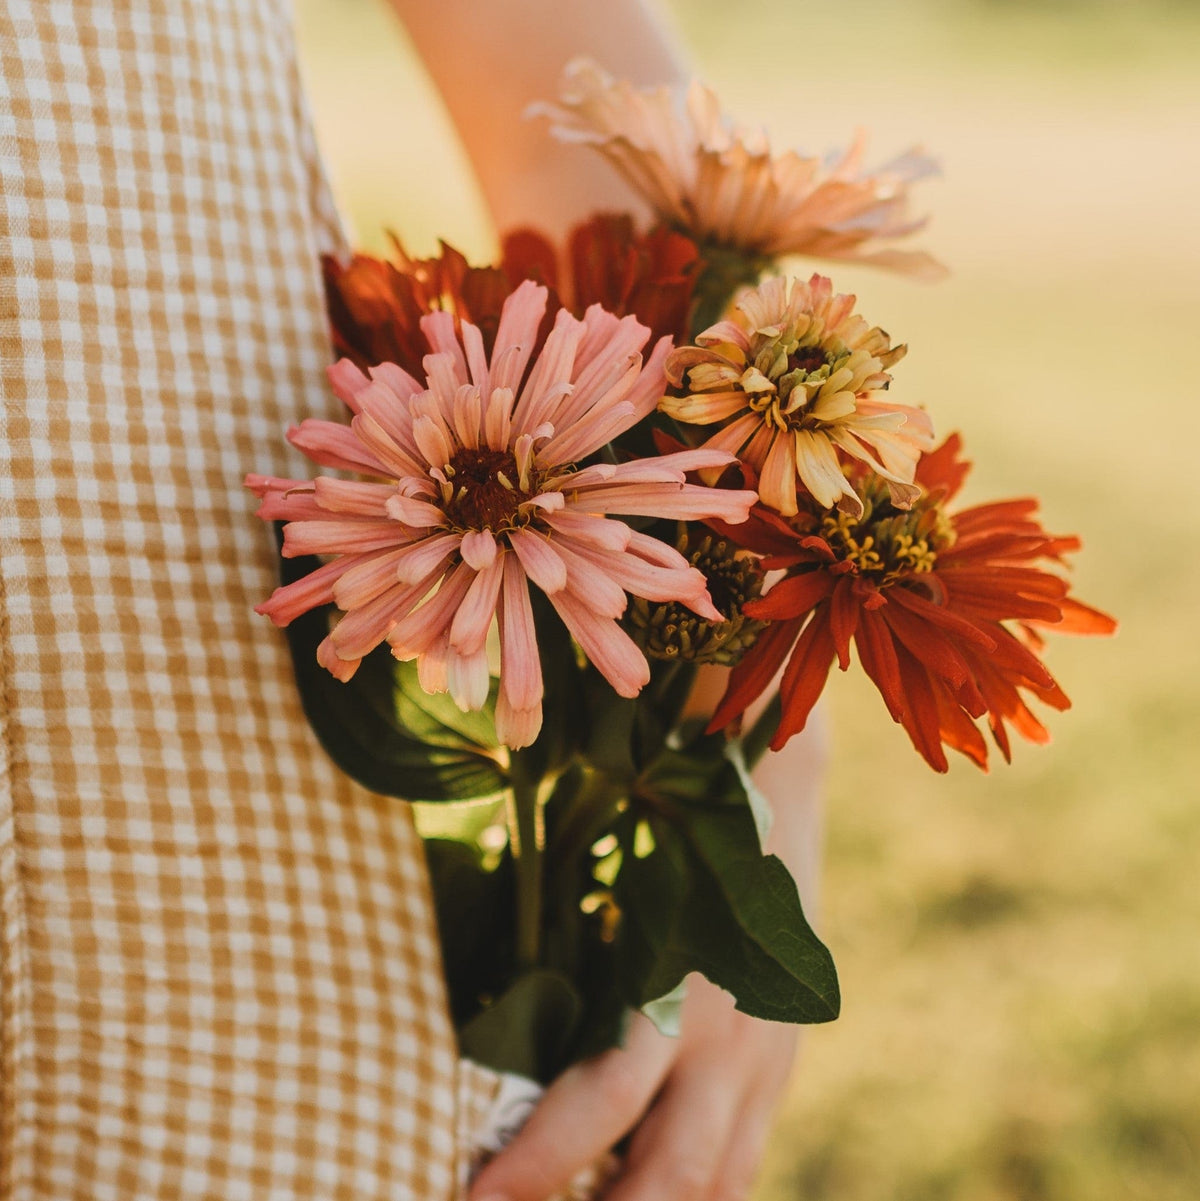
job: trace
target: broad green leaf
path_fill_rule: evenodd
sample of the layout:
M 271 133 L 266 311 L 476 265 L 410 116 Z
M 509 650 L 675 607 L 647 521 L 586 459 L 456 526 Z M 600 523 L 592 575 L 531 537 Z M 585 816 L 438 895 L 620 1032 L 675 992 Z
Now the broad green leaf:
M 498 829 L 504 822 L 504 796 L 478 798 L 459 802 L 412 802 L 414 825 L 422 839 L 444 839 L 480 847 L 490 866 L 504 845 L 504 838 L 497 839 Z
M 666 750 L 637 783 L 626 839 L 638 817 L 649 820 L 656 842 L 655 852 L 641 859 L 627 853 L 614 890 L 623 915 L 618 941 L 618 960 L 629 1003 L 641 1006 L 671 992 L 690 971 L 699 971 L 735 997 L 738 1008 L 756 1017 L 789 1022 L 823 1022 L 836 1018 L 840 1003 L 836 973 L 829 953 L 807 924 L 793 879 L 779 858 L 763 855 L 758 831 L 738 766 L 729 760 L 723 738 L 698 738 L 685 750 Z
M 513 951 L 512 922 L 514 899 L 512 861 L 506 852 L 495 867 L 489 871 L 479 846 L 444 838 L 425 838 L 424 843 L 434 901 L 451 1012 L 457 1026 L 467 1022 L 480 1012 L 486 995 L 502 990 L 511 967 Z
M 666 745 L 638 777 L 638 787 L 647 794 L 701 802 L 722 803 L 737 806 L 746 804 L 746 797 L 738 764 L 729 757 L 727 740 L 721 735 L 703 737 L 702 722 L 698 719 L 684 723 L 679 732 L 679 745 Z
M 493 679 L 486 704 L 481 711 L 462 711 L 448 694 L 429 694 L 420 686 L 416 662 L 395 663 L 393 670 L 396 684 L 395 702 L 397 718 L 411 735 L 433 745 L 461 748 L 465 746 L 492 751 L 498 747 L 494 716 L 499 682 Z
M 769 800 L 753 780 L 746 762 L 743 745 L 740 740 L 730 740 L 726 747 L 726 755 L 738 774 L 739 781 L 745 793 L 758 832 L 760 844 L 764 846 L 774 821 L 774 814 Z
M 459 1046 L 462 1054 L 496 1071 L 517 1073 L 547 1084 L 561 1069 L 567 1048 L 575 1037 L 583 1002 L 569 979 L 560 973 L 546 969 L 532 969 L 520 975 L 504 993 L 459 1030 Z

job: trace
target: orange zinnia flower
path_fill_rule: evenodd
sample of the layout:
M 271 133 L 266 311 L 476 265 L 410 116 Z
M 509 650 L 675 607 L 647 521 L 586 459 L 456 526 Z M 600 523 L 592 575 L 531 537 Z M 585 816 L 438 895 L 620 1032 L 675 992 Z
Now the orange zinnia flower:
M 614 78 L 589 61 L 579 59 L 567 66 L 558 105 L 540 104 L 531 109 L 553 119 L 553 133 L 563 141 L 590 145 L 605 156 L 666 222 L 704 243 L 737 249 L 749 255 L 771 257 L 794 254 L 873 264 L 928 278 L 939 278 L 945 271 L 929 254 L 880 246 L 879 242 L 909 235 L 925 224 L 908 216 L 908 185 L 937 171 L 935 162 L 916 149 L 870 171 L 861 166 L 866 141 L 860 136 L 844 154 L 828 159 L 791 152 L 773 155 L 764 137 L 736 129 L 723 115 L 714 92 L 694 81 L 685 94 L 665 87 L 641 89 Z
M 652 343 L 664 336 L 682 339 L 700 263 L 695 243 L 662 225 L 640 235 L 629 216 L 600 214 L 572 229 L 562 249 L 534 229 L 516 229 L 504 238 L 500 265 L 474 268 L 458 250 L 443 243 L 439 257 L 414 260 L 395 240 L 393 261 L 357 254 L 345 265 L 331 255 L 322 260 L 335 351 L 365 370 L 382 362 L 392 362 L 419 378 L 428 346 L 419 324 L 423 314 L 442 310 L 479 328 L 487 354 L 492 350 L 504 301 L 522 280 L 532 280 L 549 288 L 547 308 L 534 350 L 541 349 L 561 306 L 580 318 L 595 303 L 616 316 L 634 315 L 650 329 Z
M 732 676 L 709 729 L 718 730 L 738 718 L 787 660 L 781 682 L 782 718 L 770 745 L 776 750 L 803 728 L 835 660 L 846 671 L 852 639 L 861 665 L 878 688 L 894 720 L 903 725 L 917 749 L 936 771 L 948 770 L 942 743 L 962 752 L 980 767 L 987 767 L 987 746 L 973 719 L 986 715 L 993 737 L 1007 761 L 1011 754 L 1006 722 L 1030 742 L 1047 742 L 1048 732 L 1026 705 L 1023 691 L 1058 709 L 1069 708 L 1068 698 L 1035 653 L 1042 646 L 1037 627 L 1082 634 L 1112 633 L 1114 619 L 1071 598 L 1067 581 L 1048 568 L 1079 547 L 1078 538 L 1051 536 L 1036 520 L 1037 501 L 1025 499 L 985 504 L 951 514 L 945 507 L 961 487 L 970 465 L 959 458 L 960 440 L 956 434 L 921 460 L 916 476 L 924 495 L 906 512 L 893 507 L 882 484 L 869 480 L 863 483 L 864 513 L 857 518 L 810 508 L 788 522 L 760 505 L 747 525 L 733 529 L 710 523 L 764 557 L 763 568 L 788 572 L 763 599 L 745 605 L 746 615 L 771 622 Z

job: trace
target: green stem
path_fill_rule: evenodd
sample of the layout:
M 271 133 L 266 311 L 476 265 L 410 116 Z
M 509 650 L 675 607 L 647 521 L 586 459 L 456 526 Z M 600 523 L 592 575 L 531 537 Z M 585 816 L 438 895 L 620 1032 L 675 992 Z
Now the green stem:
M 539 795 L 539 780 L 526 772 L 520 754 L 514 752 L 511 762 L 511 790 L 506 800 L 506 817 L 515 870 L 516 892 L 516 949 L 518 965 L 531 969 L 539 964 L 542 944 L 543 904 L 544 836 Z
M 589 774 L 578 791 L 563 800 L 564 810 L 560 824 L 552 824 L 553 871 L 567 873 L 574 870 L 577 860 L 587 852 L 595 841 L 605 833 L 614 820 L 625 797 L 625 790 L 600 772 Z
M 756 284 L 771 262 L 769 257 L 714 243 L 706 243 L 700 247 L 704 267 L 696 286 L 690 323 L 692 338 L 719 320 L 738 289 L 743 286 Z

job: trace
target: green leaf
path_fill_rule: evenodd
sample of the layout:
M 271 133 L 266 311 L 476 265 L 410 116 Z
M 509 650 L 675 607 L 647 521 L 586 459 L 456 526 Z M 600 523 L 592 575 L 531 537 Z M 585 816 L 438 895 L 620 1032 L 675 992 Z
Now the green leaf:
M 514 904 L 513 863 L 507 852 L 490 871 L 478 845 L 445 838 L 426 838 L 424 842 L 452 1016 L 457 1026 L 469 1021 L 483 1009 L 485 995 L 501 990 L 511 969 L 513 948 L 511 916 Z
M 721 803 L 737 806 L 746 803 L 741 774 L 736 763 L 730 757 L 727 750 L 729 743 L 723 735 L 702 736 L 703 720 L 696 718 L 685 722 L 679 729 L 676 742 L 664 747 L 638 778 L 637 787 L 648 794 L 691 801 Z
M 764 846 L 774 821 L 774 814 L 769 800 L 752 779 L 741 740 L 733 740 L 727 743 L 726 755 L 738 775 L 739 781 L 747 799 L 758 832 L 760 844 Z
M 637 700 L 619 696 L 599 672 L 591 670 L 584 677 L 584 694 L 586 705 L 586 741 L 582 752 L 593 766 L 614 780 L 629 781 L 638 773 L 634 757 L 634 737 L 637 714 Z
M 499 682 L 492 680 L 487 701 L 481 711 L 463 712 L 448 694 L 429 694 L 420 686 L 416 662 L 402 662 L 394 665 L 396 715 L 409 734 L 431 745 L 458 748 L 468 747 L 495 750 L 499 744 L 496 734 L 494 714 Z
M 741 769 L 726 753 L 724 738 L 696 738 L 686 749 L 665 751 L 639 780 L 624 837 L 628 841 L 639 817 L 649 820 L 657 847 L 643 859 L 627 853 L 614 892 L 624 915 L 618 937 L 618 962 L 627 999 L 639 1008 L 671 992 L 690 971 L 699 971 L 735 997 L 738 1008 L 754 1016 L 777 1021 L 812 1023 L 835 1019 L 840 1005 L 837 977 L 830 954 L 807 924 L 793 879 L 779 858 L 764 855 Z
M 385 646 L 366 656 L 354 677 L 347 684 L 337 680 L 318 664 L 315 651 L 328 632 L 331 605 L 298 616 L 286 630 L 297 684 L 306 717 L 320 743 L 341 770 L 373 792 L 409 800 L 445 801 L 496 795 L 506 787 L 506 778 L 495 758 L 463 739 L 460 746 L 430 744 L 420 733 L 409 728 L 398 712 L 396 663 Z M 294 582 L 319 565 L 316 558 L 281 559 L 282 583 Z
M 521 974 L 504 993 L 459 1030 L 459 1046 L 462 1054 L 496 1071 L 517 1073 L 547 1084 L 560 1070 L 566 1051 L 576 1034 L 582 1007 L 581 997 L 565 975 L 539 967 Z

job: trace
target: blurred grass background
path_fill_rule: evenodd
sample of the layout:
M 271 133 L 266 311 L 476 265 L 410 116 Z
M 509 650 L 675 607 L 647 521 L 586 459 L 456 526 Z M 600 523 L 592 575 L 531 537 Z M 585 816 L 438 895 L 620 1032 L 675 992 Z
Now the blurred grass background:
M 1196 499 L 1200 302 L 1200 9 L 1181 0 L 956 0 L 729 3 L 674 0 L 670 14 L 697 67 L 744 122 L 766 125 L 777 145 L 824 151 L 865 125 L 881 159 L 920 141 L 944 161 L 945 179 L 921 186 L 919 201 L 935 218 L 922 239 L 955 273 L 936 288 L 842 267 L 831 272 L 868 317 L 911 346 L 897 377 L 898 397 L 927 404 L 943 430 L 961 428 L 979 461 L 969 498 L 1038 493 L 1052 530 L 1081 532 L 1087 545 L 1075 571 L 1080 595 L 1123 619 L 1115 641 L 1058 640 L 1049 662 L 1077 703 L 1071 713 L 1051 716 L 1051 747 L 1018 746 L 1015 764 L 983 776 L 961 760 L 944 779 L 926 770 L 874 695 L 853 675 L 834 679 L 829 699 L 835 733 L 822 930 L 840 966 L 846 1007 L 839 1022 L 810 1033 L 765 1169 L 759 1201 L 810 1198 L 861 1201 L 1192 1201 L 1200 1195 L 1200 536 Z M 482 261 L 493 249 L 481 203 L 435 96 L 382 0 L 296 0 L 310 98 L 333 180 L 362 245 L 380 249 L 385 224 L 421 251 L 443 236 Z

